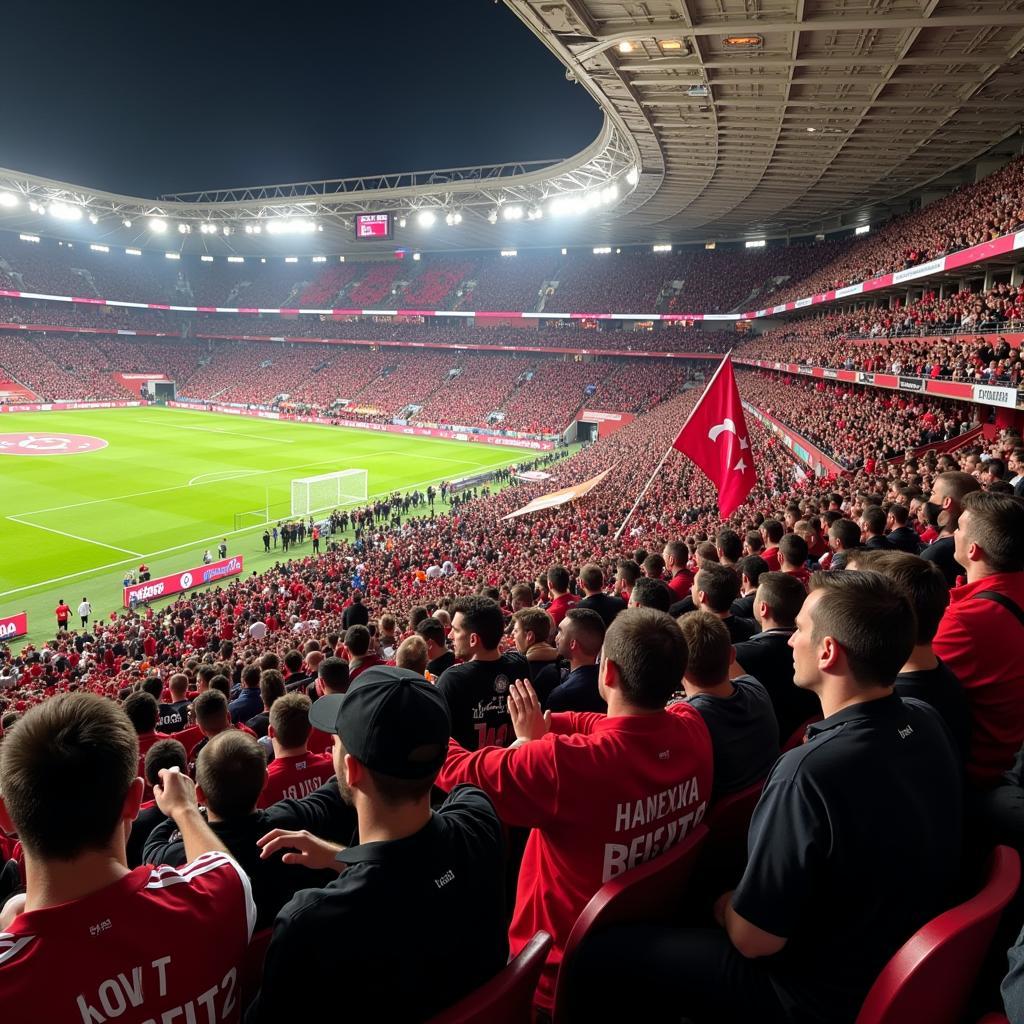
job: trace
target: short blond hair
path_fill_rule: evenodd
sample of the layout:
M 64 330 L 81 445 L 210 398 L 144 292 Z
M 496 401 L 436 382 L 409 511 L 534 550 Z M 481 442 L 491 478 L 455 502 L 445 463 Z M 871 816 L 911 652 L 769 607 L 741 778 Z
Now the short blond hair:
M 426 671 L 428 659 L 428 651 L 426 642 L 421 635 L 411 635 L 401 642 L 396 652 L 395 659 L 397 667 L 407 669 L 423 675 Z

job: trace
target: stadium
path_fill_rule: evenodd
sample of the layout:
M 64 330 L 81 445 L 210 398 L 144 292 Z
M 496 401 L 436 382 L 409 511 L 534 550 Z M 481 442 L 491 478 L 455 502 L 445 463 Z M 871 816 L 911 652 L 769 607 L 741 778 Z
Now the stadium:
M 322 31 L 264 82 L 237 86 L 257 37 L 242 11 L 207 80 L 183 75 L 162 108 L 153 81 L 126 89 L 141 53 L 107 59 L 52 18 L 62 121 L 50 131 L 51 88 L 15 61 L 7 78 L 23 84 L 0 171 L 0 1013 L 13 1022 L 278 1021 L 334 1009 L 315 983 L 327 976 L 354 1018 L 443 1022 L 655 1021 L 862 1024 L 1024 1022 L 1024 386 L 1024 6 L 1002 0 L 734 3 L 498 0 L 492 5 L 397 5 L 391 54 L 367 44 L 384 11 L 323 14 Z M 237 170 L 251 186 L 168 191 Z M 111 128 L 136 119 L 132 168 Z M 366 175 L 391 158 L 421 169 Z

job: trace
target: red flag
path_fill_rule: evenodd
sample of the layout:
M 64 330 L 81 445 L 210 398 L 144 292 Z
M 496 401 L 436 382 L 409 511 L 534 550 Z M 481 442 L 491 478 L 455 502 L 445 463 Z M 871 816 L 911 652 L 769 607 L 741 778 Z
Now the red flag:
M 756 474 L 741 402 L 730 357 L 726 355 L 673 444 L 674 448 L 687 455 L 718 488 L 720 516 L 727 518 L 740 505 L 756 483 Z

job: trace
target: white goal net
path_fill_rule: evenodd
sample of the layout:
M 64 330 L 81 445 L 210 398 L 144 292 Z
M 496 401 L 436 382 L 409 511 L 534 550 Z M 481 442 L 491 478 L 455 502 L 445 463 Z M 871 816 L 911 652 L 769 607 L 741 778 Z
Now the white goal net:
M 306 515 L 320 511 L 332 509 L 367 499 L 367 485 L 368 475 L 366 470 L 352 469 L 291 480 L 291 512 L 293 516 Z

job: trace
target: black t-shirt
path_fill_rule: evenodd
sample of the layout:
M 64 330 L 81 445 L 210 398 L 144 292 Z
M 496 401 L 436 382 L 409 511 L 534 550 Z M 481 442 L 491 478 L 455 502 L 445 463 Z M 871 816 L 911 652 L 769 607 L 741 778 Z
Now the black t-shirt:
M 189 701 L 183 700 L 178 702 L 168 703 L 160 703 L 159 708 L 159 717 L 157 729 L 160 733 L 170 734 L 183 730 L 187 723 L 187 712 Z
M 620 597 L 603 593 L 598 593 L 583 598 L 578 602 L 577 607 L 590 609 L 596 611 L 601 617 L 607 628 L 619 613 L 627 608 L 627 603 Z
M 735 645 L 736 661 L 743 672 L 757 679 L 766 689 L 772 702 L 778 724 L 780 741 L 783 746 L 797 728 L 810 718 L 821 715 L 821 706 L 817 695 L 810 691 L 801 689 L 794 684 L 793 654 L 787 643 L 794 630 L 789 629 L 771 629 L 758 634 L 749 640 Z
M 947 732 L 934 711 L 921 702 L 893 695 L 852 705 L 810 727 L 807 743 L 783 755 L 772 770 L 748 831 L 748 866 L 733 897 L 733 909 L 756 927 L 788 940 L 782 952 L 762 961 L 781 1002 L 793 1019 L 812 1024 L 851 1024 L 869 988 L 892 954 L 924 923 L 948 906 L 958 871 L 962 828 L 962 772 Z
M 353 603 L 344 609 L 342 617 L 343 628 L 346 630 L 354 625 L 368 625 L 369 621 L 369 613 L 365 605 L 361 603 L 357 604 Z
M 444 653 L 434 660 L 428 662 L 426 670 L 435 676 L 439 676 L 450 667 L 455 664 L 455 654 L 451 651 L 447 649 Z
M 955 586 L 957 576 L 965 574 L 965 569 L 957 563 L 954 556 L 955 542 L 954 537 L 941 537 L 923 549 L 919 556 L 938 565 L 944 576 L 949 587 Z
M 285 1020 L 314 1020 L 322 1017 L 325 1004 L 343 1007 L 346 1020 L 420 1021 L 431 1017 L 481 985 L 505 966 L 508 948 L 504 908 L 503 841 L 500 823 L 488 798 L 475 787 L 458 786 L 422 829 L 407 838 L 350 847 L 338 856 L 347 869 L 326 887 L 301 891 L 280 911 L 264 965 L 262 990 L 245 1017 L 246 1024 L 278 1024 Z M 338 942 L 346 939 L 344 956 L 338 956 Z
M 895 691 L 901 697 L 915 698 L 930 705 L 938 711 L 950 731 L 957 751 L 964 761 L 967 757 L 970 733 L 970 714 L 965 694 L 960 682 L 947 665 L 939 659 L 934 669 L 902 673 L 896 678 Z
M 722 620 L 729 633 L 731 642 L 735 645 L 749 640 L 758 633 L 760 628 L 755 620 L 751 618 L 742 618 L 730 613 L 726 618 Z
M 530 678 L 529 666 L 525 658 L 515 652 L 505 652 L 495 661 L 472 661 L 450 667 L 438 679 L 437 686 L 447 700 L 452 723 L 452 736 L 464 748 L 471 751 L 486 746 L 507 746 L 515 739 L 507 706 L 508 692 L 515 679 Z
M 239 818 L 210 823 L 211 829 L 250 878 L 257 911 L 256 931 L 270 927 L 279 911 L 299 890 L 326 885 L 338 876 L 332 871 L 314 871 L 299 865 L 285 865 L 280 854 L 262 860 L 256 841 L 274 829 L 294 831 L 307 829 L 319 837 L 343 844 L 351 842 L 356 828 L 355 810 L 341 799 L 336 780 L 332 779 L 313 793 L 299 800 L 291 799 L 279 801 L 270 807 Z M 181 866 L 188 862 L 183 842 L 173 820 L 167 819 L 151 832 L 144 851 L 144 863 Z
M 705 722 L 711 737 L 714 757 L 713 797 L 719 797 L 745 789 L 767 776 L 780 753 L 779 731 L 771 701 L 765 687 L 751 676 L 742 676 L 732 680 L 735 692 L 726 698 L 701 693 L 687 699 L 698 710 Z

